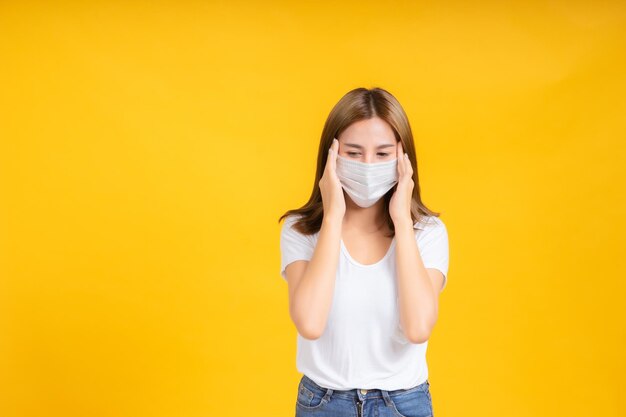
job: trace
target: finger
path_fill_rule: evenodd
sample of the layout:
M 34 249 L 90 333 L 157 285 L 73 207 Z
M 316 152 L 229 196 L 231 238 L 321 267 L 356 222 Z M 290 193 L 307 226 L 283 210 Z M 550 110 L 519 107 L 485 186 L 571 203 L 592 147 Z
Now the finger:
M 336 164 L 339 147 L 339 143 L 337 139 L 335 138 L 334 137 L 332 146 L 331 147 L 333 150 L 332 158 L 331 159 L 331 163 L 333 171 L 337 170 L 336 169 Z
M 413 171 L 410 159 L 407 152 L 406 157 L 406 165 L 405 163 L 407 174 L 412 177 Z
M 324 168 L 324 172 L 327 172 L 332 169 L 333 151 L 333 147 L 331 142 L 331 146 L 328 149 L 328 151 L 326 163 Z
M 399 142 L 397 148 L 397 162 L 399 178 L 403 176 L 405 170 L 404 169 L 404 162 L 402 156 L 402 149 L 401 142 Z

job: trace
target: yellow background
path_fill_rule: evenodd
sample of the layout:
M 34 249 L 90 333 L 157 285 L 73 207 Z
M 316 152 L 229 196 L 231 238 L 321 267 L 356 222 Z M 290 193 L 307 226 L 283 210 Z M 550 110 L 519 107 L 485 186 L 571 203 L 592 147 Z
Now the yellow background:
M 440 318 L 429 344 L 428 359 L 435 416 L 626 416 L 625 198 L 626 78 L 626 7 L 624 2 L 566 1 L 541 2 L 304 2 L 50 2 L 2 1 L 0 13 L 0 416 L 126 416 L 131 417 L 294 416 L 298 374 L 295 367 L 296 333 L 287 312 L 287 287 L 279 274 L 279 215 L 306 202 L 312 185 L 321 128 L 332 106 L 351 88 L 380 86 L 389 90 L 405 107 L 415 134 L 424 202 L 446 221 L 450 242 L 449 282 L 441 297 Z

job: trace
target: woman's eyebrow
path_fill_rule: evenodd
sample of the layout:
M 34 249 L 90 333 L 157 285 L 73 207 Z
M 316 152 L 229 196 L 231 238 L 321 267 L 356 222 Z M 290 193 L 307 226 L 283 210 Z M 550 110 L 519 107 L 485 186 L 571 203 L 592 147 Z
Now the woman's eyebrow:
M 352 143 L 344 143 L 344 146 L 350 147 L 358 149 L 363 149 L 365 148 L 361 145 Z M 382 144 L 378 146 L 377 149 L 381 149 L 390 147 L 394 147 L 397 145 L 393 144 Z

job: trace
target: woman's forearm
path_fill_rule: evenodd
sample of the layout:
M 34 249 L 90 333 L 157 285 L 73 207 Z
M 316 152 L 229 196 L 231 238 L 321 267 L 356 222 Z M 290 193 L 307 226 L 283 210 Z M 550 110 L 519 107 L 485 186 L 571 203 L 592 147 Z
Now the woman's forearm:
M 298 285 L 294 292 L 292 318 L 301 335 L 309 339 L 315 339 L 322 335 L 325 328 L 332 303 L 339 257 L 342 225 L 342 218 L 331 216 L 324 216 L 314 252 Z
M 419 251 L 415 236 L 412 221 L 405 221 L 395 225 L 397 274 L 397 283 L 399 303 L 400 324 L 408 340 L 414 343 L 422 343 L 428 339 L 436 321 L 437 315 L 437 302 L 436 295 Z

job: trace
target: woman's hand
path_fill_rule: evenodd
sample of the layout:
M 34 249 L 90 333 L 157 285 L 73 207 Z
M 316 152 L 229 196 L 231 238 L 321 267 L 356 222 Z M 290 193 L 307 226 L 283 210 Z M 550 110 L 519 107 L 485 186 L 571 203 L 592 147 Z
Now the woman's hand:
M 402 146 L 402 142 L 398 142 L 397 151 L 398 182 L 395 190 L 390 200 L 389 207 L 389 213 L 395 225 L 404 222 L 408 222 L 412 225 L 411 208 L 414 183 L 412 178 L 413 172 L 411 164 L 407 154 L 405 154 Z
M 343 220 L 346 208 L 345 199 L 342 186 L 336 172 L 336 163 L 339 145 L 338 141 L 335 137 L 329 150 L 324 172 L 319 182 L 323 203 L 324 217 L 335 217 L 340 220 Z

